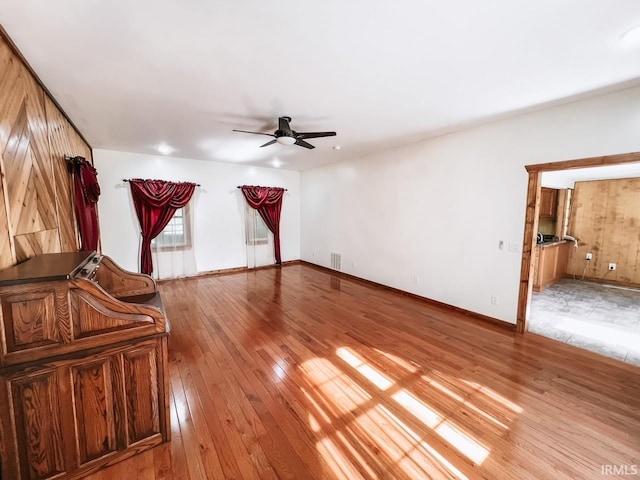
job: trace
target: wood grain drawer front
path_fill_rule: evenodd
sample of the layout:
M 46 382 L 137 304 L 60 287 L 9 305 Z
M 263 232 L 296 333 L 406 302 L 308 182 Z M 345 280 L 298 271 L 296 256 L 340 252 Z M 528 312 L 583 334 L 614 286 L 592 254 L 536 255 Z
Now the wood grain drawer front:
M 65 472 L 64 445 L 61 414 L 58 407 L 60 403 L 59 380 L 57 370 L 47 370 L 34 375 L 33 374 L 15 378 L 9 382 L 15 418 L 15 432 L 17 439 L 20 478 L 37 479 L 46 479 L 61 474 Z
M 156 343 L 132 350 L 123 354 L 125 401 L 127 425 L 128 446 L 147 438 L 160 433 L 159 404 L 159 394 Z
M 54 290 L 37 292 L 21 293 L 1 297 L 2 313 L 6 339 L 6 352 L 10 353 L 47 345 L 55 345 L 59 341 L 57 324 L 55 294 Z
M 75 408 L 74 417 L 75 425 L 78 457 L 78 462 L 81 466 L 86 463 L 109 454 L 117 450 L 117 446 L 115 425 L 113 381 L 114 361 L 113 357 L 106 357 L 101 359 L 71 366 L 71 376 L 73 384 L 73 400 Z

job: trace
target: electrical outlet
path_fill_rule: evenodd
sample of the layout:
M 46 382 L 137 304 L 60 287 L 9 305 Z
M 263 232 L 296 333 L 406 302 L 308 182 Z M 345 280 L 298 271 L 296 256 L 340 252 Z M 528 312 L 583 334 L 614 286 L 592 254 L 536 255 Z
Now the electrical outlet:
M 491 304 L 493 305 L 497 305 L 498 303 L 498 297 L 494 295 L 492 295 L 491 298 Z
M 316 252 L 315 249 L 312 253 L 312 257 L 314 257 L 315 259 L 316 255 Z
M 615 264 L 617 263 L 609 263 L 609 270 L 612 271 L 616 270 L 617 265 Z
M 588 253 L 586 253 L 586 260 L 592 260 L 593 256 L 594 255 L 590 252 Z
M 521 247 L 519 242 L 510 242 L 509 245 L 509 251 L 518 253 L 521 251 Z
M 355 268 L 356 266 L 356 262 L 354 261 L 352 261 L 352 267 Z
M 504 242 L 503 240 L 499 240 L 498 247 L 499 249 L 503 250 L 504 248 Z
M 414 276 L 414 282 L 415 284 L 419 284 L 420 282 L 420 277 L 418 276 Z

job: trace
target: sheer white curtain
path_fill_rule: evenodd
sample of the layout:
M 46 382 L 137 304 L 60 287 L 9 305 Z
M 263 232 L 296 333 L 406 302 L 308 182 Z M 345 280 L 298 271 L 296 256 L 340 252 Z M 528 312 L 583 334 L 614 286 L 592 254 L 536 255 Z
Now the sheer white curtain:
M 167 279 L 191 276 L 197 273 L 193 242 L 194 238 L 193 234 L 194 216 L 193 212 L 196 199 L 195 194 L 191 201 L 183 208 L 177 210 L 173 217 L 161 234 L 152 241 L 152 251 L 154 267 L 153 277 L 157 279 Z
M 267 227 L 257 211 L 251 207 L 245 202 L 245 224 L 246 240 L 247 262 L 248 268 L 254 268 L 269 265 L 273 265 L 275 261 L 273 243 L 273 235 Z

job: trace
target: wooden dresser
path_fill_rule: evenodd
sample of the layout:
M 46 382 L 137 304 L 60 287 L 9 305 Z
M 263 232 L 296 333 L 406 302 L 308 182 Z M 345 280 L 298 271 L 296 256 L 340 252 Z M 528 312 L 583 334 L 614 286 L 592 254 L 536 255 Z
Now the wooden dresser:
M 90 251 L 42 255 L 0 272 L 0 479 L 60 479 L 79 478 L 168 440 L 170 436 L 167 342 L 169 326 L 155 282 L 150 276 L 124 271 L 108 257 Z

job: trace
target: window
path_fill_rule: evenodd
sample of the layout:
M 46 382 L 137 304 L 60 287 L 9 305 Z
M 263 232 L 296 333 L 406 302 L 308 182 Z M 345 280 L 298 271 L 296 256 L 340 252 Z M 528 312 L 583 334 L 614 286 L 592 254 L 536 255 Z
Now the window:
M 153 249 L 158 250 L 183 249 L 187 249 L 191 248 L 191 240 L 189 216 L 189 204 L 184 207 L 176 210 L 174 215 L 165 228 L 151 243 Z
M 245 216 L 246 220 L 247 244 L 250 245 L 260 245 L 267 244 L 269 231 L 261 216 L 253 209 Z

